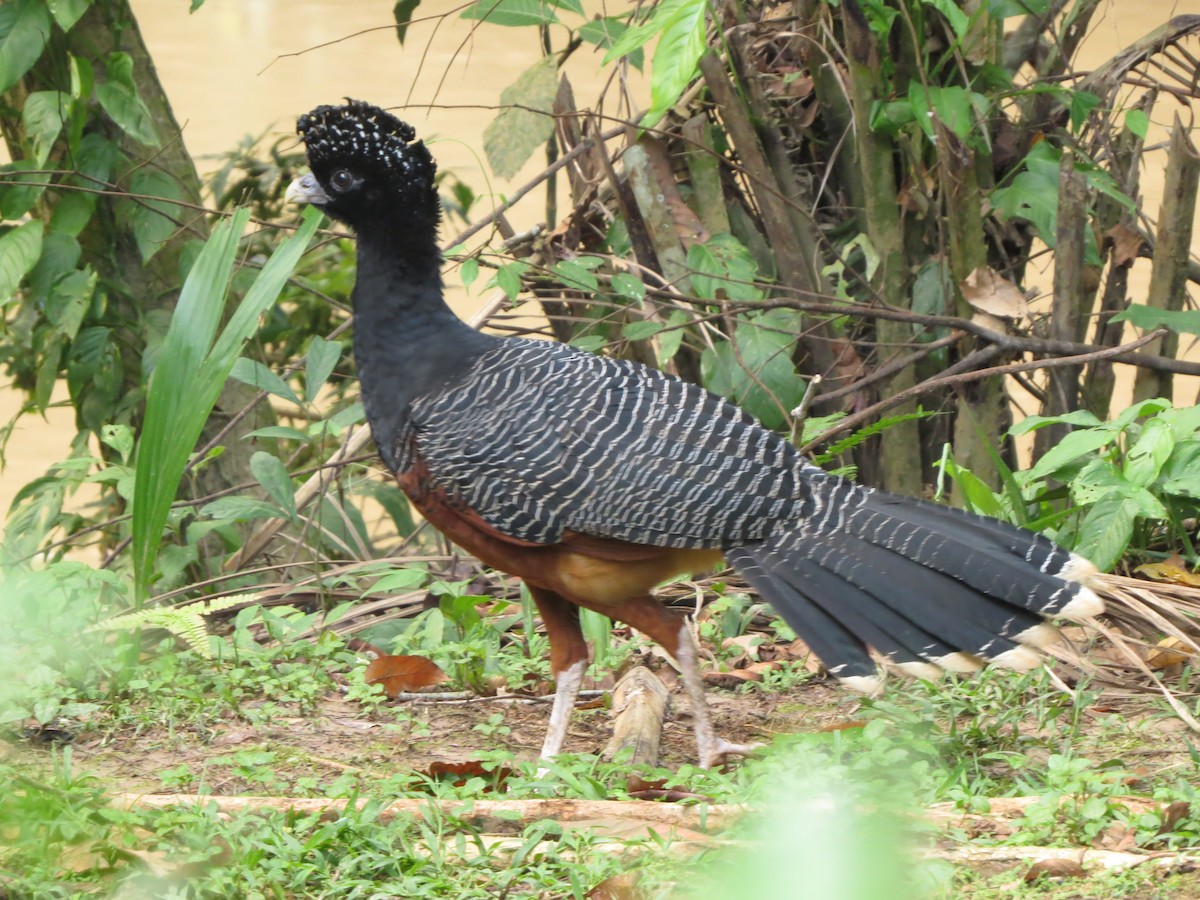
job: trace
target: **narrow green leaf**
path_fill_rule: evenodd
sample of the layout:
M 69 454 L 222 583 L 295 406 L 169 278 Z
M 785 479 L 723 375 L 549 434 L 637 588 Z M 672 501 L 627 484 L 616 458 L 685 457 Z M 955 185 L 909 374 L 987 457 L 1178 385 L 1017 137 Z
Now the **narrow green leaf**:
M 42 248 L 44 227 L 41 221 L 33 220 L 0 235 L 0 307 L 8 303 L 17 291 L 22 281 L 38 261 Z
M 516 81 L 501 93 L 500 102 L 505 107 L 486 128 L 484 134 L 484 151 L 493 170 L 500 178 L 512 178 L 537 149 L 553 135 L 552 109 L 558 86 L 557 67 L 553 57 L 545 57 L 521 74 Z
M 217 519 L 225 519 L 237 521 L 278 518 L 280 509 L 275 505 L 255 498 L 237 496 L 231 496 L 218 499 L 204 506 L 200 510 L 201 514 Z
M 338 342 L 325 340 L 315 336 L 310 343 L 306 359 L 306 375 L 305 398 L 310 404 L 316 397 L 334 369 L 341 356 L 342 348 Z
M 291 479 L 282 461 L 270 453 L 259 451 L 252 455 L 250 463 L 251 472 L 270 498 L 283 510 L 289 519 L 295 517 L 296 513 L 294 490 Z
M 683 0 L 672 12 L 666 15 L 653 58 L 651 77 L 651 107 L 645 118 L 646 124 L 653 125 L 677 102 L 696 74 L 699 60 L 707 48 L 706 27 L 708 0 Z M 663 15 L 655 15 L 654 23 L 664 19 Z
M 254 430 L 245 436 L 247 439 L 260 438 L 286 439 L 301 442 L 307 442 L 311 437 L 303 431 L 288 426 L 276 425 Z
M 1111 321 L 1126 321 L 1144 330 L 1152 330 L 1159 327 L 1166 327 L 1173 331 L 1200 335 L 1200 310 L 1167 310 L 1140 304 L 1131 304 L 1126 309 L 1113 316 Z

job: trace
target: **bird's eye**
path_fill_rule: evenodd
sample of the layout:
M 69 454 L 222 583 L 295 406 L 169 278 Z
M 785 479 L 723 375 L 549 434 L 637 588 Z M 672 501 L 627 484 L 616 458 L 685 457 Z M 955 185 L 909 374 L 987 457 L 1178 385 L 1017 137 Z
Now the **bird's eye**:
M 339 192 L 343 192 L 349 190 L 354 184 L 355 180 L 353 174 L 348 170 L 342 169 L 333 173 L 330 180 L 330 184 L 333 189 Z

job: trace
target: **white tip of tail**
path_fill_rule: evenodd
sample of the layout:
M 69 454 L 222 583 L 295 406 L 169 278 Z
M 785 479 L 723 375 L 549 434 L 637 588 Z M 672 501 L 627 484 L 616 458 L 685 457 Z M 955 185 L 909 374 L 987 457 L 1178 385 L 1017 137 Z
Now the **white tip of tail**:
M 885 675 L 881 671 L 873 676 L 852 676 L 839 679 L 841 683 L 851 690 L 866 695 L 874 695 L 882 689 L 885 681 Z
M 943 674 L 943 670 L 932 663 L 915 661 L 894 664 L 896 669 L 907 676 L 932 682 L 940 680 Z
M 1075 597 L 1054 615 L 1075 620 L 1092 618 L 1104 612 L 1105 606 L 1104 601 L 1093 591 L 1087 587 L 1081 587 Z
M 932 662 L 940 668 L 956 674 L 968 674 L 980 671 L 984 666 L 983 661 L 971 654 L 959 651 L 933 659 Z
M 1059 643 L 1061 639 L 1061 634 L 1058 629 L 1047 623 L 1040 623 L 1025 630 L 1016 635 L 1013 639 L 1022 644 L 1034 647 L 1046 647 Z
M 1042 660 L 1037 652 L 1028 647 L 1018 646 L 989 659 L 989 663 L 996 666 L 1021 672 L 1027 672 L 1039 666 Z
M 1076 582 L 1082 585 L 1091 585 L 1093 577 L 1100 574 L 1098 568 L 1090 561 L 1083 557 L 1072 553 L 1071 557 L 1058 573 L 1058 577 L 1068 581 Z

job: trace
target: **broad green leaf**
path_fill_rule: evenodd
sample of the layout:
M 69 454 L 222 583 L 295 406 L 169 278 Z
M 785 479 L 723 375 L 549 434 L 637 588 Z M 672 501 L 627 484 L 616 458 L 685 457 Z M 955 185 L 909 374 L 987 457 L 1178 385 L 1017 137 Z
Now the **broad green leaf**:
M 42 248 L 44 227 L 41 221 L 33 220 L 8 231 L 0 236 L 0 307 L 12 300 L 22 281 L 38 261 Z
M 1200 335 L 1200 310 L 1167 310 L 1140 304 L 1130 304 L 1126 309 L 1113 316 L 1111 321 L 1127 321 L 1139 328 L 1149 331 L 1159 327 L 1165 327 L 1173 331 Z
M 501 266 L 496 272 L 495 279 L 497 284 L 505 293 L 510 300 L 516 300 L 521 290 L 521 277 L 529 268 L 528 264 L 518 260 Z
M 927 4 L 935 8 L 944 16 L 951 27 L 956 37 L 960 40 L 966 36 L 970 22 L 968 17 L 954 0 L 924 0 Z
M 1149 119 L 1144 110 L 1135 108 L 1127 111 L 1125 115 L 1125 126 L 1135 135 L 1144 141 L 1148 133 L 1149 123 Z
M 35 159 L 22 159 L 0 166 L 0 219 L 13 220 L 21 219 L 34 205 L 46 189 L 47 176 L 43 174 L 21 174 L 40 168 Z
M 141 196 L 136 201 L 122 203 L 119 214 L 132 230 L 140 253 L 144 262 L 148 262 L 179 229 L 188 215 L 180 205 L 169 201 L 183 199 L 183 194 L 176 180 L 165 172 L 152 169 L 143 169 L 134 176 L 131 183 L 131 192 Z
M 600 48 L 606 50 L 610 48 L 629 30 L 629 26 L 619 19 L 609 17 L 593 19 L 582 26 L 576 32 L 579 38 Z M 640 71 L 644 64 L 644 53 L 640 46 L 626 53 L 629 62 L 632 66 Z
M 1200 498 L 1200 440 L 1190 440 L 1177 443 L 1174 447 L 1171 456 L 1164 465 L 1159 475 L 1159 488 L 1164 494 L 1195 498 Z
M 1132 487 L 1112 462 L 1106 458 L 1096 458 L 1087 463 L 1070 482 L 1071 495 L 1075 505 L 1088 506 L 1115 494 L 1126 496 L 1132 491 Z
M 1159 417 L 1169 425 L 1173 435 L 1178 442 L 1192 438 L 1200 428 L 1200 405 L 1187 407 L 1170 409 L 1159 413 Z
M 48 0 L 48 8 L 61 29 L 65 32 L 69 31 L 84 14 L 90 5 L 90 0 Z
M 608 343 L 607 339 L 603 335 L 589 334 L 573 337 L 570 341 L 570 345 L 586 352 L 597 353 L 604 349 Z
M 763 291 L 754 281 L 758 276 L 757 263 L 746 248 L 730 234 L 713 235 L 706 243 L 693 243 L 688 250 L 688 263 L 692 288 L 701 298 L 723 298 L 735 301 L 748 302 L 762 299 Z
M 41 0 L 11 0 L 0 5 L 0 92 L 7 91 L 25 74 L 40 57 L 51 32 L 52 24 L 48 9 Z
M 557 69 L 554 57 L 545 57 L 528 69 L 511 85 L 501 93 L 500 102 L 505 108 L 486 128 L 484 134 L 484 149 L 490 165 L 497 176 L 507 179 L 513 177 L 538 148 L 545 144 L 553 133 L 552 109 L 558 86 Z
M 1010 218 L 1024 218 L 1033 224 L 1042 240 L 1053 248 L 1056 236 L 1059 169 L 1061 151 L 1049 146 L 1050 141 L 1040 141 L 1027 155 L 1023 163 L 1025 168 L 1017 174 L 1008 186 L 994 189 L 989 196 L 990 203 L 1004 216 Z
M 1163 420 L 1151 417 L 1142 427 L 1141 432 L 1133 446 L 1127 451 L 1123 470 L 1124 476 L 1130 483 L 1145 488 L 1156 480 L 1164 464 L 1171 455 L 1175 442 L 1170 426 Z
M 228 376 L 259 390 L 264 390 L 273 395 L 290 401 L 299 406 L 303 405 L 300 398 L 286 381 L 271 369 L 259 361 L 244 356 L 235 362 Z
M 594 294 L 599 290 L 599 284 L 595 275 L 580 263 L 572 260 L 561 260 L 553 266 L 553 270 L 559 277 L 567 288 Z
M 55 206 L 51 216 L 50 231 L 75 238 L 80 234 L 90 221 L 96 206 L 97 195 L 77 192 L 71 192 L 62 197 Z
M 52 230 L 45 235 L 38 261 L 28 276 L 28 286 L 41 303 L 47 303 L 52 294 L 55 283 L 76 270 L 82 251 L 78 241 L 73 237 Z
M 936 132 L 930 115 L 934 113 L 943 125 L 962 139 L 966 139 L 974 127 L 973 109 L 970 94 L 961 87 L 926 87 L 918 81 L 910 81 L 909 86 L 909 97 L 915 119 L 927 136 L 932 139 L 936 138 Z
M 645 320 L 627 322 L 622 329 L 622 335 L 626 340 L 633 341 L 645 340 L 657 334 L 666 327 L 665 323 Z
M 1077 133 L 1082 128 L 1091 112 L 1101 103 L 1101 98 L 1087 91 L 1075 90 L 1070 92 L 1070 108 L 1069 112 L 1072 130 Z
M 231 496 L 218 499 L 204 506 L 200 510 L 201 514 L 217 519 L 225 519 L 237 521 L 278 518 L 280 509 L 274 504 L 254 498 L 239 496 Z
M 398 42 L 403 46 L 409 25 L 412 21 L 413 15 L 420 4 L 421 0 L 397 0 L 393 8 L 393 16 L 396 23 L 396 30 Z
M 259 450 L 252 455 L 250 463 L 251 472 L 270 498 L 283 510 L 289 519 L 295 517 L 296 513 L 294 490 L 291 479 L 283 462 L 273 455 Z
M 1097 428 L 1070 432 L 1057 444 L 1049 449 L 1027 472 L 1027 476 L 1032 479 L 1037 479 L 1050 476 L 1068 464 L 1087 454 L 1094 452 L 1112 443 L 1117 436 L 1115 430 Z
M 1004 507 L 989 487 L 981 479 L 968 469 L 954 466 L 951 473 L 960 490 L 968 510 L 979 514 L 1002 519 L 1006 518 Z
M 159 143 L 152 116 L 138 93 L 132 73 L 132 59 L 127 53 L 117 52 L 109 55 L 105 66 L 107 78 L 105 82 L 95 86 L 95 96 L 111 119 L 127 134 L 144 145 L 156 147 Z
M 512 27 L 550 24 L 558 21 L 551 4 L 545 0 L 476 0 L 475 3 L 462 12 L 461 18 L 486 21 L 491 24 Z
M 775 310 L 741 322 L 735 330 L 736 350 L 728 340 L 704 351 L 700 360 L 704 383 L 711 390 L 728 398 L 756 417 L 768 428 L 779 428 L 786 422 L 786 413 L 795 407 L 802 398 L 807 382 L 796 373 L 791 357 L 795 346 L 794 317 L 788 310 Z
M 45 305 L 45 311 L 48 321 L 53 325 L 54 333 L 71 340 L 76 336 L 93 298 L 97 281 L 97 275 L 89 269 L 72 271 L 54 283 Z
M 690 318 L 687 312 L 677 308 L 671 312 L 667 319 L 669 329 L 661 333 L 658 337 L 658 364 L 660 368 L 666 366 L 675 356 L 681 346 L 685 331 L 682 326 L 686 325 Z
M 479 263 L 477 258 L 473 257 L 468 257 L 462 261 L 459 272 L 464 288 L 468 288 L 477 280 L 479 272 Z
M 22 113 L 23 126 L 34 148 L 34 157 L 39 167 L 43 166 L 48 158 L 55 142 L 71 109 L 72 101 L 70 94 L 58 91 L 36 91 L 27 96 Z
M 305 400 L 310 403 L 314 400 L 334 369 L 341 356 L 342 348 L 338 342 L 325 340 L 315 336 L 310 343 L 306 358 L 306 375 Z
M 1079 527 L 1080 539 L 1073 548 L 1075 552 L 1090 560 L 1103 571 L 1110 571 L 1119 561 L 1128 547 L 1138 512 L 1138 504 L 1133 500 L 1121 497 L 1114 497 L 1099 502 L 1089 508 Z
M 644 300 L 646 293 L 645 284 L 637 276 L 624 272 L 619 272 L 612 276 L 611 283 L 613 291 L 619 296 L 639 302 Z

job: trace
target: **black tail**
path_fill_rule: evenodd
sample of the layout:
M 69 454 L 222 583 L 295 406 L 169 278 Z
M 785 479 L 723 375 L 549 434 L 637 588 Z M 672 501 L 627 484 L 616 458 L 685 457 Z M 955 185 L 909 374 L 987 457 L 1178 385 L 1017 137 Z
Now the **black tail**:
M 1044 536 L 947 507 L 876 492 L 810 469 L 813 494 L 804 518 L 785 523 L 763 541 L 726 550 L 727 560 L 767 599 L 825 663 L 829 671 L 858 689 L 869 690 L 878 684 L 878 672 L 868 646 L 910 674 L 931 678 L 935 668 L 956 671 L 976 670 L 985 662 L 1025 670 L 1038 664 L 1039 656 L 1029 648 L 1053 641 L 1057 632 L 1045 623 L 1045 617 L 1086 618 L 1102 612 L 1103 601 L 1083 583 L 1097 571 L 1089 562 L 1060 548 Z

